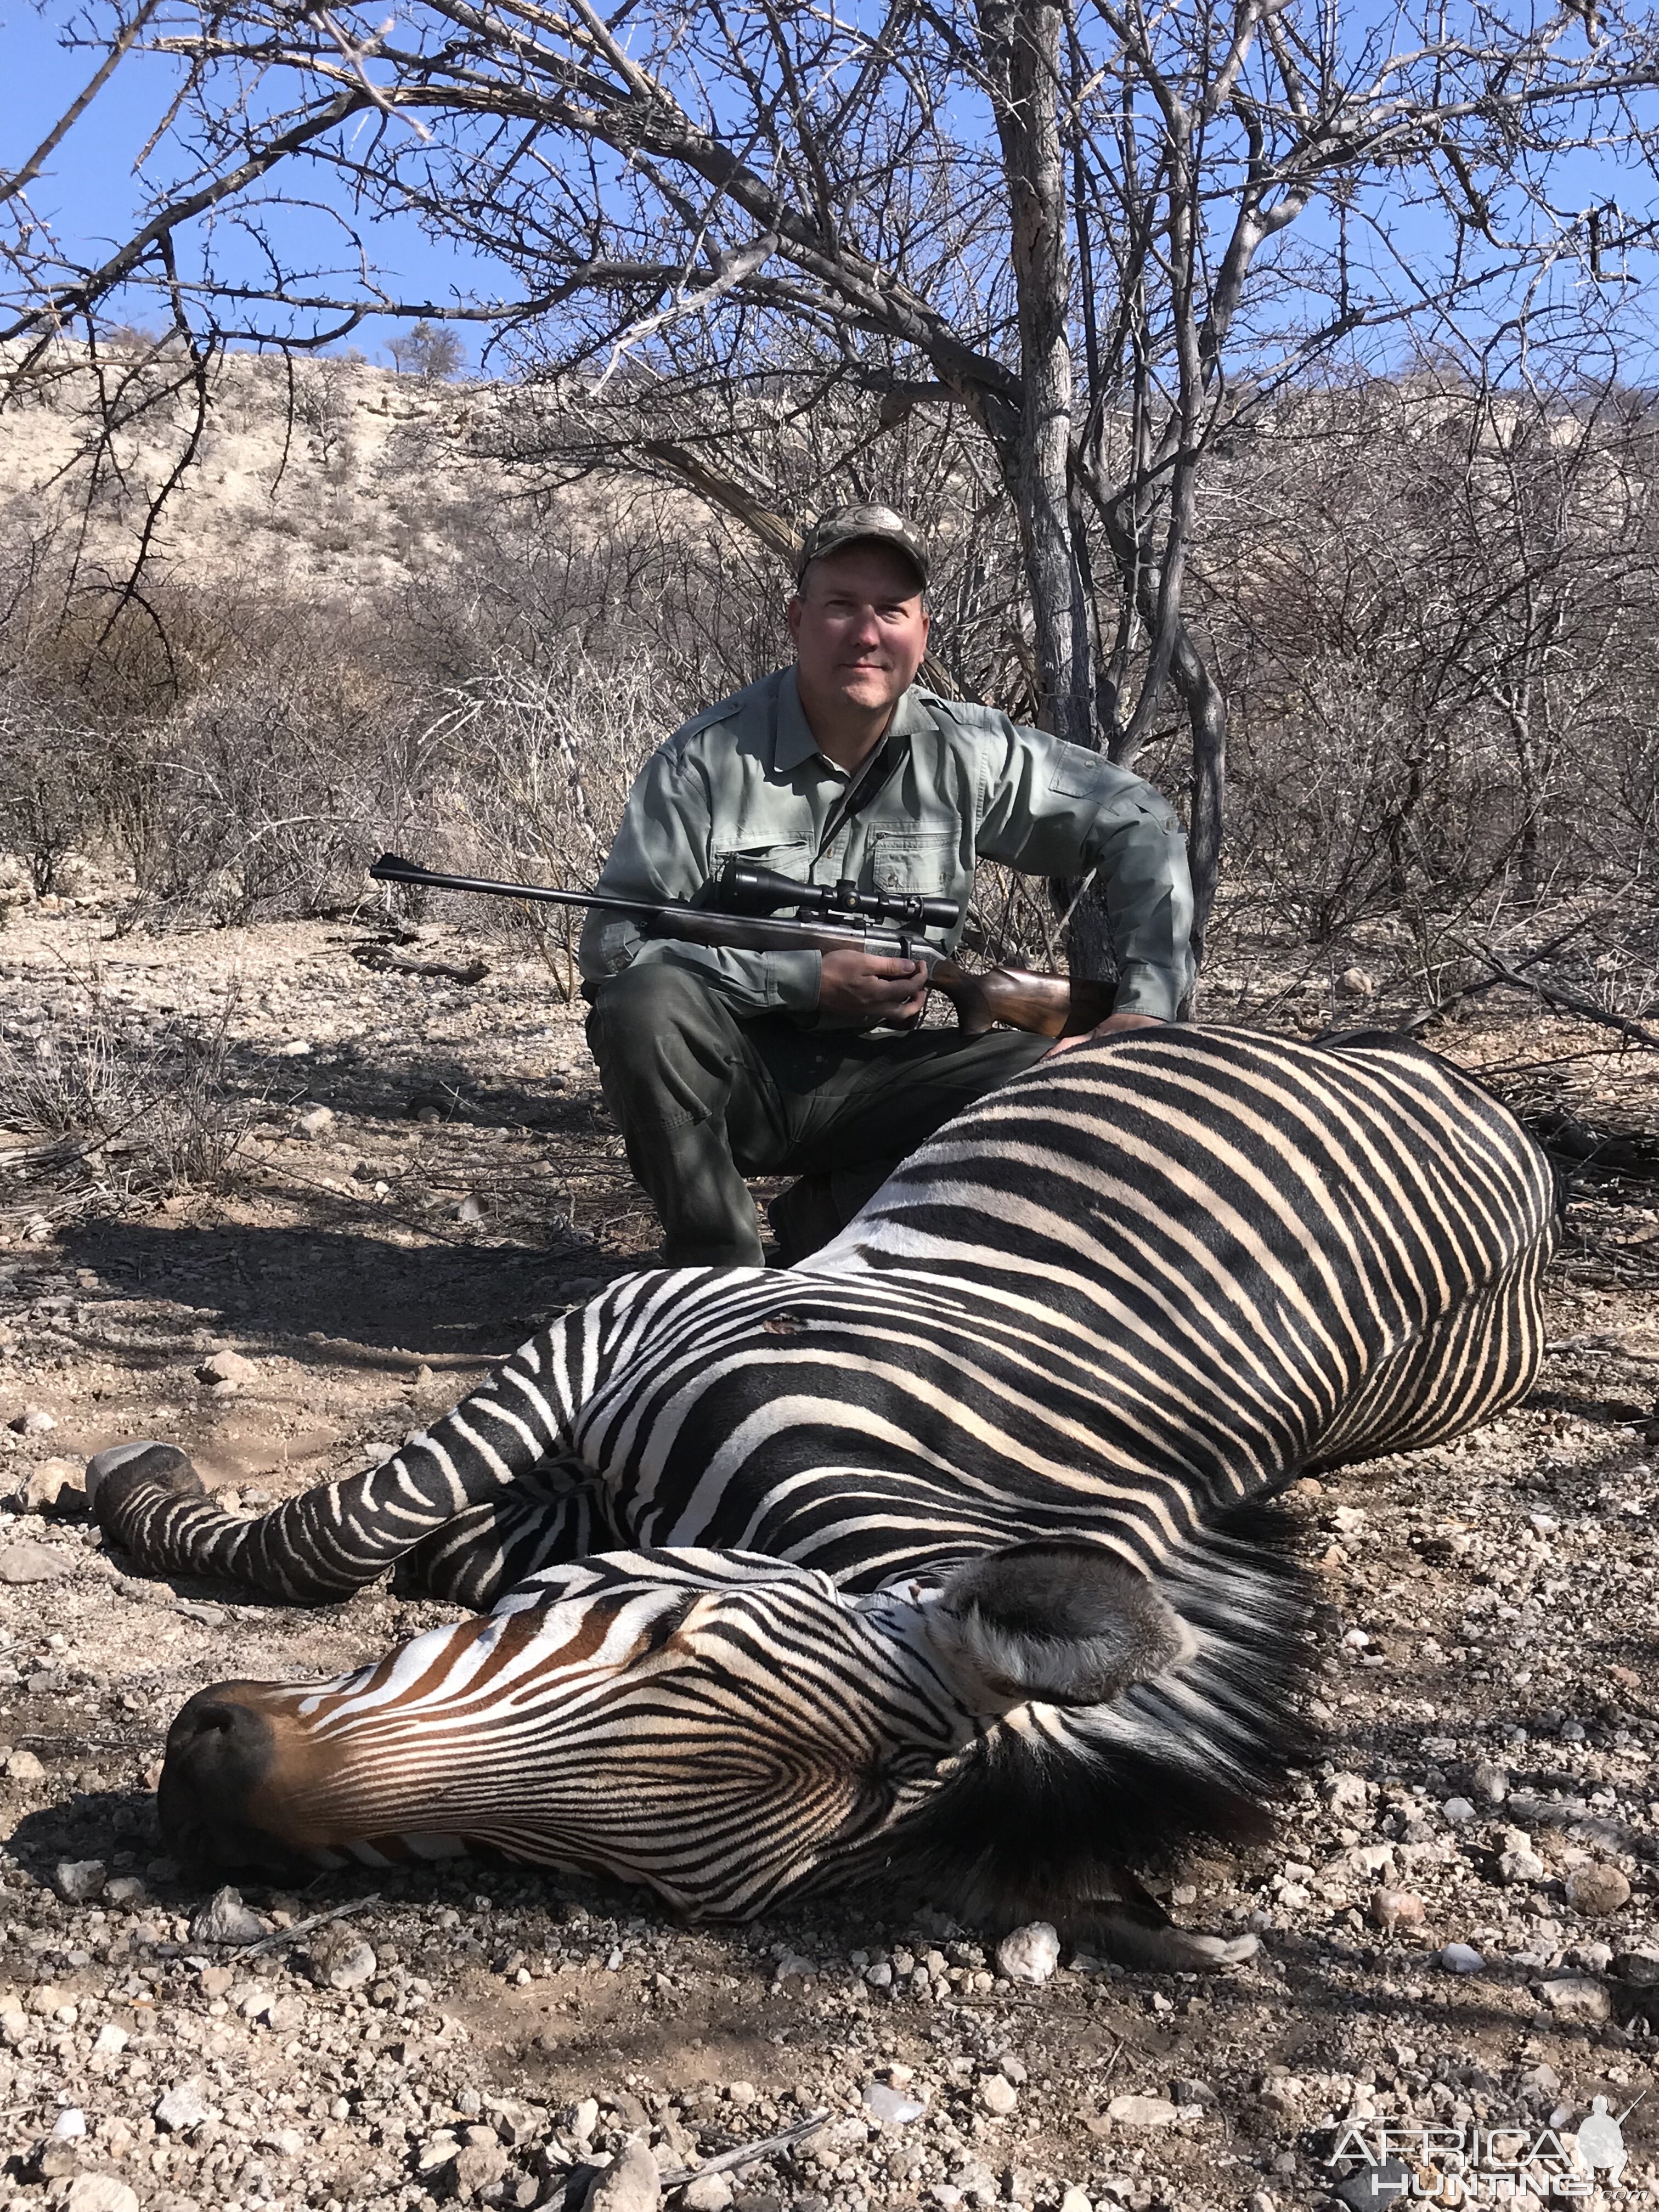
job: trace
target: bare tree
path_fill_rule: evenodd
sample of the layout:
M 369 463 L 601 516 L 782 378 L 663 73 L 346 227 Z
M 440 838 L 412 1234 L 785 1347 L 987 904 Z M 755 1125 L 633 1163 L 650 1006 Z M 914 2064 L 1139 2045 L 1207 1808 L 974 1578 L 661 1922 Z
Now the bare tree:
M 1036 712 L 1067 735 L 1132 761 L 1177 708 L 1190 731 L 1190 817 L 1201 921 L 1219 861 L 1228 715 L 1214 662 L 1187 612 L 1186 580 L 1201 525 L 1200 490 L 1219 439 L 1328 356 L 1421 323 L 1444 338 L 1462 318 L 1572 316 L 1581 286 L 1611 284 L 1647 234 L 1607 204 L 1591 219 L 1557 204 L 1574 156 L 1649 163 L 1656 143 L 1650 26 L 1624 9 L 1409 7 L 1387 18 L 1313 0 L 1198 0 L 1170 10 L 1129 0 L 978 0 L 971 13 L 901 0 L 858 14 L 673 0 L 605 18 L 584 0 L 421 0 L 388 23 L 365 5 L 298 14 L 283 0 L 228 0 L 208 14 L 178 0 L 106 0 L 84 105 L 111 72 L 165 59 L 174 175 L 132 234 L 96 267 L 69 267 L 28 210 L 27 187 L 73 118 L 0 191 L 16 219 L 8 246 L 23 370 L 64 330 L 147 289 L 197 352 L 244 336 L 320 346 L 374 313 L 482 323 L 512 357 L 559 378 L 575 412 L 610 410 L 610 460 L 670 475 L 735 513 L 781 519 L 742 431 L 752 410 L 839 384 L 872 394 L 881 427 L 938 408 L 958 422 L 957 479 L 996 487 L 1019 544 L 1020 623 Z M 301 165 L 331 167 L 361 212 L 408 211 L 508 272 L 500 297 L 434 303 L 358 280 L 280 266 L 272 197 L 297 192 Z M 216 241 L 258 192 L 263 269 L 225 259 Z M 720 438 L 684 436 L 685 397 L 714 386 Z M 1100 957 L 1098 918 L 1073 934 L 1084 964 Z

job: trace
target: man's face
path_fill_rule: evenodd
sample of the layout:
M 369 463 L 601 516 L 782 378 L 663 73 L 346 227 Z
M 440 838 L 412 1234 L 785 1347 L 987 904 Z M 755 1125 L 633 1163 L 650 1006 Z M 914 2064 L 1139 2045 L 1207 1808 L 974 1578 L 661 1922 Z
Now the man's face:
M 839 702 L 866 713 L 890 708 L 915 679 L 924 656 L 930 623 L 916 573 L 900 553 L 878 542 L 853 545 L 815 562 L 787 610 L 803 695 L 815 703 Z

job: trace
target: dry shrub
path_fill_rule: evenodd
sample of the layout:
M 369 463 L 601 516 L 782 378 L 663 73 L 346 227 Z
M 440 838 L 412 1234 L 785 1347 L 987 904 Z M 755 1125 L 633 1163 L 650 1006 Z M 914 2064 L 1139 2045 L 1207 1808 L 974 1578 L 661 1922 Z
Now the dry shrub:
M 209 1024 L 173 1019 L 158 1031 L 138 1035 L 107 1000 L 96 975 L 70 978 L 70 995 L 44 1033 L 32 1039 L 0 1035 L 0 1090 L 5 1124 L 52 1147 L 39 1164 L 48 1170 L 70 1169 L 80 1182 L 122 1193 L 222 1188 L 234 1179 L 239 1153 L 259 1115 L 263 1097 L 240 1091 L 233 1080 L 231 1028 L 238 1002 L 233 992 Z
M 0 850 L 21 860 L 36 896 L 44 896 L 59 889 L 60 871 L 70 854 L 95 839 L 99 818 L 100 746 L 96 735 L 21 682 L 0 693 Z

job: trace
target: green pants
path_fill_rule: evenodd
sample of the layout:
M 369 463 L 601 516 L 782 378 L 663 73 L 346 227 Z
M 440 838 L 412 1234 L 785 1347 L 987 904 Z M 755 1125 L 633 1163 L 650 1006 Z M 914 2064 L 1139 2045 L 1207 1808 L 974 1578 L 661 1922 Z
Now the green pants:
M 828 1176 L 836 1228 L 852 1217 L 896 1164 L 957 1113 L 1042 1058 L 1050 1041 L 1023 1032 L 995 1031 L 971 1039 L 951 1029 L 877 1038 L 854 1031 L 805 1030 L 785 1015 L 741 1020 L 688 969 L 654 961 L 629 968 L 600 985 L 586 1027 L 607 1104 L 623 1132 L 630 1168 L 652 1199 L 665 1233 L 665 1265 L 762 1264 L 758 1222 L 744 1176 Z

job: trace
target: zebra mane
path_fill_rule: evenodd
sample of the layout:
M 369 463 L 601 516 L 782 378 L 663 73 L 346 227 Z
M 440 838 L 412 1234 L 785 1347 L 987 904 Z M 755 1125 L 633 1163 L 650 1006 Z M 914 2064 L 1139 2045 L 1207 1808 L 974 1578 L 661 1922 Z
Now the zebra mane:
M 1269 1801 L 1282 1791 L 1286 1767 L 1307 1759 L 1316 1741 L 1302 1705 L 1312 1661 L 1309 1630 L 1314 1606 L 1314 1578 L 1291 1556 L 1291 1520 L 1280 1510 L 1255 1500 L 1235 1510 L 1159 1571 L 1159 1589 L 1194 1633 L 1195 1655 L 1175 1672 L 1136 1685 L 1109 1705 L 1074 1710 L 1030 1705 L 986 1730 L 956 1762 L 953 1772 L 884 1843 L 884 1881 L 912 1876 L 931 1900 L 964 1920 L 1006 1924 L 1036 1917 L 1076 1923 L 1092 1903 L 1139 1894 L 1130 1868 L 1165 1866 L 1200 1838 L 1232 1845 L 1261 1841 L 1271 1830 Z

